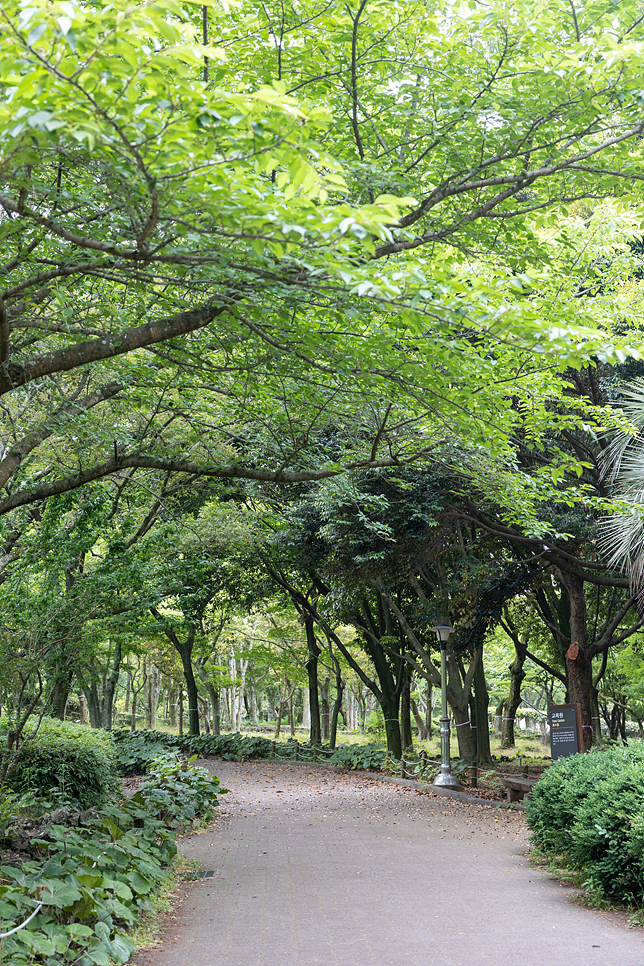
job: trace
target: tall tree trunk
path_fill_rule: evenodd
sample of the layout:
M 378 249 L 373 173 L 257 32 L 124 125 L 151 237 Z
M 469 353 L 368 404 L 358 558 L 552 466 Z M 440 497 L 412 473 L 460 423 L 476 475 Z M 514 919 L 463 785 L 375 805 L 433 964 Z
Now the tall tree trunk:
M 157 721 L 157 715 L 160 691 L 161 689 L 161 673 L 156 665 L 151 665 L 149 673 L 149 686 L 148 691 L 149 713 L 150 728 L 156 731 Z
M 560 577 L 566 588 L 570 599 L 570 625 L 571 643 L 566 653 L 566 666 L 568 674 L 569 702 L 579 704 L 581 713 L 583 751 L 589 751 L 592 745 L 592 717 L 591 700 L 592 678 L 592 659 L 589 653 L 587 643 L 587 613 L 583 579 L 574 574 L 561 570 Z
M 329 747 L 333 750 L 336 746 L 338 718 L 342 704 L 345 686 L 345 682 L 343 681 L 339 671 L 336 671 L 336 695 L 331 716 L 329 740 Z
M 330 735 L 330 678 L 328 674 L 324 678 L 320 689 L 321 699 L 321 716 L 322 740 L 328 742 Z
M 621 709 L 619 728 L 620 728 L 620 735 L 622 739 L 625 744 L 627 743 L 626 724 L 626 708 L 624 703 Z M 626 697 L 627 696 L 623 695 L 621 697 L 625 703 Z
M 411 672 L 409 668 L 406 668 L 403 673 L 403 681 L 401 690 L 400 703 L 401 741 L 403 749 L 407 749 L 413 745 L 413 738 L 411 722 Z
M 219 736 L 221 732 L 220 689 L 215 687 L 209 675 L 205 666 L 206 662 L 199 658 L 195 663 L 196 670 L 200 680 L 207 691 L 211 709 L 211 720 L 210 724 L 213 735 Z
M 95 679 L 90 678 L 88 683 L 85 679 L 83 674 L 80 670 L 77 674 L 77 676 L 82 688 L 87 707 L 87 711 L 89 718 L 89 723 L 92 728 L 97 729 L 101 728 L 101 711 L 97 685 Z
M 460 758 L 470 764 L 475 764 L 477 753 L 476 734 L 472 727 L 469 704 L 471 689 L 471 684 L 465 687 L 458 662 L 448 643 L 447 654 L 448 699 L 454 718 L 454 729 L 456 733 Z M 478 660 L 478 651 L 472 659 Z
M 431 739 L 433 734 L 432 723 L 433 705 L 432 707 L 433 695 L 433 690 L 431 681 L 426 681 L 426 698 L 425 725 L 428 739 Z
M 507 708 L 508 700 L 507 697 L 501 700 L 497 705 L 495 709 L 494 720 L 494 728 L 495 734 L 502 738 L 503 724 L 503 717 L 507 715 Z
M 114 649 L 112 657 L 110 676 L 106 678 L 105 687 L 102 702 L 102 727 L 107 730 L 112 729 L 114 700 L 119 680 L 121 670 L 122 648 L 120 640 L 118 638 L 114 643 Z
M 599 685 L 607 669 L 608 648 L 605 648 L 601 656 L 600 666 L 596 674 L 592 676 L 591 693 L 591 720 L 593 729 L 592 733 L 593 737 L 593 744 L 599 744 L 601 741 L 601 721 L 599 707 Z
M 73 677 L 73 671 L 69 671 L 63 668 L 59 668 L 55 671 L 56 675 L 51 695 L 50 701 L 53 717 L 63 721 L 65 717 L 65 711 L 71 690 Z
M 288 701 L 288 720 L 290 733 L 291 737 L 295 737 L 294 705 L 294 697 L 295 687 L 291 687 L 289 682 L 287 679 L 287 687 L 289 688 Z
M 428 733 L 426 724 L 419 712 L 416 702 L 413 698 L 410 698 L 410 705 L 418 731 L 419 740 L 424 741 L 428 739 Z
M 184 673 L 188 701 L 189 723 L 189 734 L 194 736 L 200 734 L 198 697 L 198 691 L 193 669 L 191 658 L 191 652 L 192 648 L 190 646 L 189 650 L 185 650 L 180 654 Z
M 283 693 L 282 685 L 280 685 L 279 698 L 276 710 L 276 724 L 275 737 L 278 738 L 281 732 L 281 722 L 283 711 Z
M 382 695 L 381 707 L 384 717 L 387 742 L 387 749 L 391 756 L 397 759 L 401 759 L 403 750 L 399 718 L 399 695 Z
M 475 702 L 477 757 L 478 766 L 487 766 L 493 763 L 490 746 L 489 723 L 488 709 L 489 705 L 489 697 L 485 676 L 482 651 L 477 662 L 473 682 Z
M 522 700 L 521 689 L 522 683 L 525 677 L 524 665 L 526 654 L 525 647 L 515 640 L 515 657 L 509 667 L 510 677 L 509 695 L 504 704 L 504 710 L 502 724 L 502 731 L 501 748 L 515 747 L 515 717 Z
M 257 688 L 254 681 L 249 685 L 250 709 L 251 723 L 256 729 L 259 723 L 257 693 Z
M 318 746 L 322 740 L 321 722 L 318 686 L 318 659 L 321 651 L 317 644 L 314 629 L 314 623 L 312 618 L 306 617 L 305 622 L 308 656 L 306 667 L 308 680 L 308 691 L 310 714 L 310 727 L 309 744 Z
M 208 713 L 208 701 L 199 694 L 198 698 L 201 708 L 201 713 L 204 725 L 204 729 L 206 734 L 210 734 L 210 723 Z

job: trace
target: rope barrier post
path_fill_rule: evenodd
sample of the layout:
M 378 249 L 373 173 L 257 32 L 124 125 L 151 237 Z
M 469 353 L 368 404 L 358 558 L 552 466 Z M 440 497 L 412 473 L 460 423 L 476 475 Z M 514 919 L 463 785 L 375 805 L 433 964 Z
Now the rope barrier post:
M 478 788 L 478 768 L 477 764 L 474 764 L 471 769 L 471 778 L 472 788 Z
M 276 756 L 276 742 L 273 740 L 271 744 L 272 752 L 272 757 L 275 758 Z
M 406 772 L 406 760 L 404 754 L 403 755 L 401 759 L 401 778 L 404 778 L 403 779 L 407 777 Z
M 294 747 L 294 760 L 296 761 L 298 760 L 299 752 L 299 744 L 296 740 Z
M 420 773 L 422 779 L 427 766 L 427 752 L 423 748 L 420 754 Z

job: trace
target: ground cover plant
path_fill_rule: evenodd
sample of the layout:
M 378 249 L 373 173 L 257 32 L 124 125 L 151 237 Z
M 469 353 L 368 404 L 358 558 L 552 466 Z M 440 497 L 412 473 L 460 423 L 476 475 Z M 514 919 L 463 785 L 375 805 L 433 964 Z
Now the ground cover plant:
M 103 808 L 79 827 L 49 826 L 45 834 L 32 842 L 33 859 L 18 867 L 3 865 L 0 889 L 0 931 L 7 933 L 37 911 L 26 927 L 0 941 L 0 963 L 16 966 L 39 964 L 46 966 L 105 966 L 127 962 L 135 949 L 125 930 L 137 923 L 142 913 L 152 909 L 150 898 L 165 877 L 165 869 L 176 855 L 176 829 L 198 818 L 209 819 L 216 805 L 219 781 L 207 772 L 169 753 L 148 764 L 150 776 L 132 798 Z
M 347 743 L 332 749 L 324 745 L 309 745 L 290 738 L 284 742 L 276 742 L 260 736 L 236 734 L 190 736 L 158 731 L 114 732 L 119 762 L 125 771 L 145 772 L 149 763 L 158 753 L 160 747 L 230 760 L 246 760 L 250 758 L 289 760 L 326 764 L 358 771 L 381 772 L 394 776 L 431 783 L 436 775 L 441 756 L 427 751 L 427 741 L 406 750 L 401 760 L 391 756 L 382 743 Z M 467 792 L 481 798 L 503 800 L 507 795 L 501 776 L 524 774 L 537 779 L 550 764 L 550 757 L 533 757 L 522 755 L 518 760 L 503 756 L 489 768 L 474 770 L 469 762 L 453 761 L 453 769 Z
M 534 789 L 528 806 L 527 817 L 535 843 L 546 854 L 565 857 L 572 866 L 583 871 L 587 887 L 601 895 L 639 905 L 644 901 L 644 743 L 632 740 L 627 747 L 611 747 L 558 760 L 548 769 Z
M 160 749 L 175 749 L 192 755 L 220 757 L 224 760 L 235 760 L 255 757 L 260 758 L 271 757 L 273 742 L 263 737 L 244 736 L 239 733 L 218 735 L 176 735 L 168 732 L 147 730 L 137 732 L 115 731 L 116 751 L 120 765 L 125 771 L 146 770 L 146 763 L 157 755 Z

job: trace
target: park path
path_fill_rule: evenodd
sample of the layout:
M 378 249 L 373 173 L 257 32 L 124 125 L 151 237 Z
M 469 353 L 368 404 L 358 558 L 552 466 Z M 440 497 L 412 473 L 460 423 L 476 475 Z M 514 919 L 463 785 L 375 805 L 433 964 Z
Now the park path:
M 557 966 L 642 966 L 644 962 L 644 930 L 626 928 L 621 917 L 589 910 L 568 901 L 569 891 L 530 865 L 526 855 L 528 840 L 522 813 L 457 802 L 355 775 L 275 762 L 207 763 L 229 790 L 211 830 L 182 840 L 181 850 L 213 875 L 195 883 L 169 923 L 162 946 L 136 954 L 137 966 L 411 966 Z

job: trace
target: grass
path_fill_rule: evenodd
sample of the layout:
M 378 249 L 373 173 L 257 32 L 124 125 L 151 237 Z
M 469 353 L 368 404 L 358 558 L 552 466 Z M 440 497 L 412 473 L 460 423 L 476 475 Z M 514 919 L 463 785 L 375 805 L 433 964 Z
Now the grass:
M 179 852 L 156 891 L 148 896 L 152 908 L 142 916 L 136 926 L 128 934 L 130 939 L 136 945 L 137 950 L 152 947 L 160 942 L 162 930 L 162 915 L 172 912 L 176 905 L 176 892 L 182 884 L 196 879 L 201 868 L 201 863 L 188 859 Z
M 603 894 L 586 879 L 584 870 L 572 866 L 568 857 L 548 854 L 533 846 L 528 858 L 532 865 L 544 871 L 549 875 L 559 881 L 561 885 L 576 890 L 568 896 L 570 902 L 593 909 L 601 910 L 626 917 L 626 923 L 630 928 L 644 926 L 644 911 L 640 906 L 632 904 L 619 902 Z

